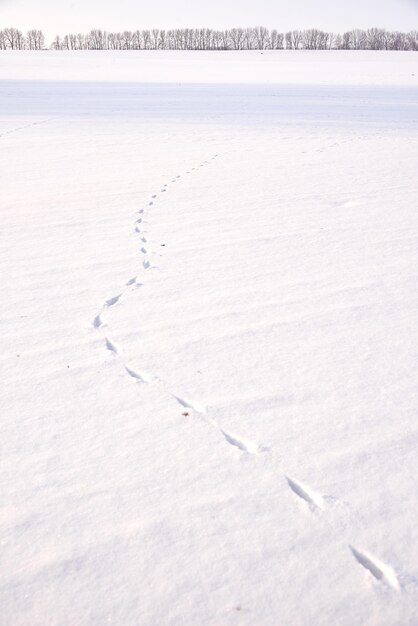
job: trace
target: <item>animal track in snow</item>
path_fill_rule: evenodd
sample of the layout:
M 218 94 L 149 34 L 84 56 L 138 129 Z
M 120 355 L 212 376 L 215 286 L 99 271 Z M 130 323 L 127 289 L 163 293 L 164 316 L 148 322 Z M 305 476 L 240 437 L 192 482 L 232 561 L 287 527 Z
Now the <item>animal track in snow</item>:
M 249 441 L 241 439 L 221 429 L 220 431 L 228 443 L 233 446 L 244 452 L 251 454 L 258 454 L 261 450 L 259 445 Z
M 190 399 L 188 399 L 174 395 L 173 397 L 176 399 L 179 404 L 185 408 L 188 408 L 193 410 L 199 413 L 205 414 L 207 412 L 207 408 L 205 406 Z
M 105 303 L 105 306 L 108 307 L 108 308 L 113 306 L 119 302 L 120 302 L 121 299 L 123 295 L 123 293 L 108 299 Z
M 43 120 L 36 122 L 29 123 L 9 130 L 2 133 L 0 133 L 0 137 L 6 136 L 6 135 L 10 134 L 35 126 L 45 124 L 51 121 L 53 121 L 53 118 L 48 118 L 50 119 Z
M 112 342 L 106 337 L 105 340 L 105 344 L 107 349 L 113 353 L 116 354 L 118 354 L 118 350 L 115 344 Z
M 285 476 L 289 486 L 294 493 L 302 499 L 306 501 L 310 506 L 323 510 L 325 508 L 325 504 L 323 496 L 317 493 L 309 487 L 298 481 Z
M 121 358 L 121 363 L 127 375 L 136 381 L 143 383 L 149 383 L 155 381 L 159 381 L 167 393 L 177 400 L 182 407 L 193 411 L 197 413 L 205 415 L 207 411 L 207 407 L 200 403 L 182 396 L 181 397 L 174 394 L 167 389 L 167 384 L 156 377 L 145 372 L 132 369 Z M 102 315 L 104 310 L 115 305 L 128 293 L 134 289 L 126 289 L 119 294 L 110 298 L 105 301 L 99 314 L 94 318 L 93 325 L 96 329 L 100 329 L 105 324 L 103 320 Z M 255 453 L 259 451 L 259 447 L 249 442 L 243 441 L 221 430 L 221 432 L 227 442 L 244 452 Z M 147 239 L 145 235 L 147 232 L 143 227 L 146 222 L 143 218 L 146 209 L 142 208 L 138 210 L 139 217 L 134 221 L 134 229 L 143 245 L 147 243 Z M 120 357 L 120 349 L 105 335 L 104 340 L 105 348 L 114 355 Z M 142 283 L 138 282 L 138 277 L 134 276 L 126 281 L 125 286 L 130 287 L 141 287 Z M 147 270 L 154 267 L 146 257 L 142 262 L 143 269 Z M 154 201 L 158 196 L 158 194 L 153 194 L 147 206 L 150 207 L 154 205 Z M 219 430 L 219 426 L 211 419 L 205 417 L 206 421 Z M 147 255 L 148 251 L 145 246 L 141 246 L 140 251 L 143 255 Z M 160 190 L 160 193 L 166 192 L 169 184 L 164 184 Z M 181 177 L 180 173 L 174 177 L 171 182 L 177 182 Z M 198 170 L 195 166 L 186 172 L 188 173 Z M 165 242 L 160 245 L 165 247 Z M 199 166 L 202 167 L 206 161 Z M 217 154 L 211 158 L 216 158 Z
M 217 429 L 228 444 L 243 453 L 256 455 L 265 449 L 254 442 L 246 440 L 224 430 L 212 419 L 207 414 L 207 407 L 200 403 L 183 396 L 178 396 L 172 393 L 165 382 L 145 372 L 134 370 L 121 360 L 121 364 L 128 376 L 139 383 L 148 383 L 159 380 L 162 389 L 177 401 L 184 410 L 183 415 L 187 415 L 191 411 L 204 415 L 203 420 Z M 398 579 L 392 568 L 369 554 L 350 546 L 350 550 L 358 563 L 369 572 L 376 580 L 384 582 L 394 589 L 399 590 L 400 586 Z M 324 510 L 327 498 L 316 492 L 306 485 L 296 480 L 286 476 L 287 483 L 293 493 L 308 504 L 313 509 Z M 120 355 L 119 349 L 109 338 L 105 337 L 105 348 L 115 355 Z M 145 244 L 144 230 L 139 226 L 143 224 L 142 217 L 135 221 L 135 230 L 140 236 L 140 241 Z M 108 299 L 102 308 L 116 305 L 125 292 Z M 94 318 L 93 326 L 98 329 L 105 325 L 100 313 Z M 136 276 L 126 282 L 127 286 L 140 286 Z M 142 266 L 146 271 L 152 267 L 149 259 L 143 259 Z M 198 166 L 191 168 L 185 173 L 189 174 L 204 166 L 208 162 L 206 161 Z M 140 247 L 141 254 L 147 254 L 146 247 Z M 167 184 L 159 191 L 162 193 L 167 191 Z M 142 215 L 145 209 L 141 209 L 137 212 Z M 147 206 L 153 206 L 154 202 L 150 201 Z M 219 155 L 213 155 L 210 160 L 214 159 Z M 152 199 L 157 198 L 157 194 L 153 194 Z M 176 182 L 180 175 L 171 181 Z
M 400 585 L 396 575 L 393 569 L 375 557 L 364 551 L 359 550 L 350 545 L 349 547 L 353 555 L 357 562 L 370 572 L 377 580 L 384 582 L 394 589 L 398 590 L 400 589 Z
M 139 381 L 140 382 L 147 383 L 152 382 L 153 378 L 152 376 L 146 373 L 142 372 L 137 372 L 125 365 L 125 369 L 129 376 Z
M 96 315 L 96 316 L 93 321 L 93 325 L 95 328 L 99 328 L 104 325 L 104 322 L 101 317 L 101 314 Z

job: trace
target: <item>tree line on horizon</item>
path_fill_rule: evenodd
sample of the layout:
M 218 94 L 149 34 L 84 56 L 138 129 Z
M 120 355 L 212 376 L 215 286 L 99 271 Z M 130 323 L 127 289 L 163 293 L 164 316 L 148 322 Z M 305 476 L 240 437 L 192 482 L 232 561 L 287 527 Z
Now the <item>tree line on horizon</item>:
M 81 33 L 55 37 L 49 48 L 57 50 L 279 50 L 283 49 L 324 50 L 332 49 L 345 50 L 391 50 L 414 51 L 418 50 L 418 30 L 413 30 L 406 33 L 379 28 L 357 29 L 338 34 L 317 29 L 293 30 L 285 33 L 260 27 L 236 28 L 221 30 L 188 28 L 167 30 L 159 29 L 113 32 L 95 29 L 86 34 Z M 6 28 L 0 31 L 0 50 L 47 50 L 43 31 L 34 29 L 30 30 L 24 35 L 18 28 Z

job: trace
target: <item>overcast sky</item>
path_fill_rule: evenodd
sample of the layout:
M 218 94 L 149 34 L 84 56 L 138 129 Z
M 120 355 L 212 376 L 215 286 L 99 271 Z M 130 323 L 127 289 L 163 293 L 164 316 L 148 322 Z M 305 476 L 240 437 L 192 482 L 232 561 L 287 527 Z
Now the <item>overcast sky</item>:
M 327 30 L 339 31 L 376 26 L 406 31 L 418 28 L 418 0 L 0 0 L 0 27 L 15 26 L 24 30 L 31 28 L 42 28 L 48 37 L 69 32 L 84 32 L 92 28 L 101 28 L 109 30 L 130 30 L 155 27 L 166 28 L 186 26 L 194 27 L 203 26 L 222 29 L 234 26 L 263 25 L 283 31 L 295 28 L 306 28 L 315 27 Z

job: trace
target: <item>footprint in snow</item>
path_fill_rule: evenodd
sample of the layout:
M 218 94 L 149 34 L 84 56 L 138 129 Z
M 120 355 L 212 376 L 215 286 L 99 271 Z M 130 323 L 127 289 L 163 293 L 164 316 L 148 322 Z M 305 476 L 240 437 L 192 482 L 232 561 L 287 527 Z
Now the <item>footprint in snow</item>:
M 105 306 L 109 308 L 120 302 L 121 299 L 123 295 L 122 293 L 118 295 L 110 298 L 105 302 Z
M 190 409 L 198 413 L 206 414 L 207 408 L 203 405 L 194 401 L 195 400 L 188 399 L 174 395 L 175 396 L 173 396 L 182 407 Z
M 99 314 L 94 318 L 93 323 L 94 328 L 99 328 L 104 325 L 104 323 L 101 317 L 101 314 Z
M 395 590 L 400 590 L 400 585 L 397 576 L 392 568 L 367 552 L 359 550 L 350 545 L 349 547 L 354 557 L 360 565 L 361 565 L 372 574 L 374 578 L 387 584 Z
M 319 494 L 312 489 L 306 485 L 296 480 L 286 476 L 286 479 L 291 490 L 299 497 L 308 503 L 312 508 L 323 510 L 325 507 L 325 502 L 323 496 Z
M 219 429 L 227 443 L 234 447 L 238 448 L 240 451 L 251 454 L 257 454 L 262 451 L 261 447 L 256 443 L 241 439 L 236 436 L 229 433 L 221 429 Z
M 113 353 L 116 354 L 118 354 L 118 350 L 115 344 L 112 342 L 106 337 L 105 340 L 105 345 L 107 349 L 108 350 Z
M 148 383 L 152 382 L 153 378 L 152 376 L 144 372 L 137 372 L 125 365 L 125 369 L 129 376 L 138 381 L 144 383 Z

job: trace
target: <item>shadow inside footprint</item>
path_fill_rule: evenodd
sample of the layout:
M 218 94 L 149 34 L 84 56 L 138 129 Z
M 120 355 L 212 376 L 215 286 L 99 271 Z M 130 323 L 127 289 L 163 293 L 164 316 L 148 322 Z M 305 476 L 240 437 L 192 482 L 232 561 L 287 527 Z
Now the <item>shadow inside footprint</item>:
M 231 445 L 235 447 L 244 452 L 251 454 L 258 454 L 260 451 L 260 447 L 258 444 L 240 439 L 237 437 L 221 429 L 219 429 L 227 442 Z

